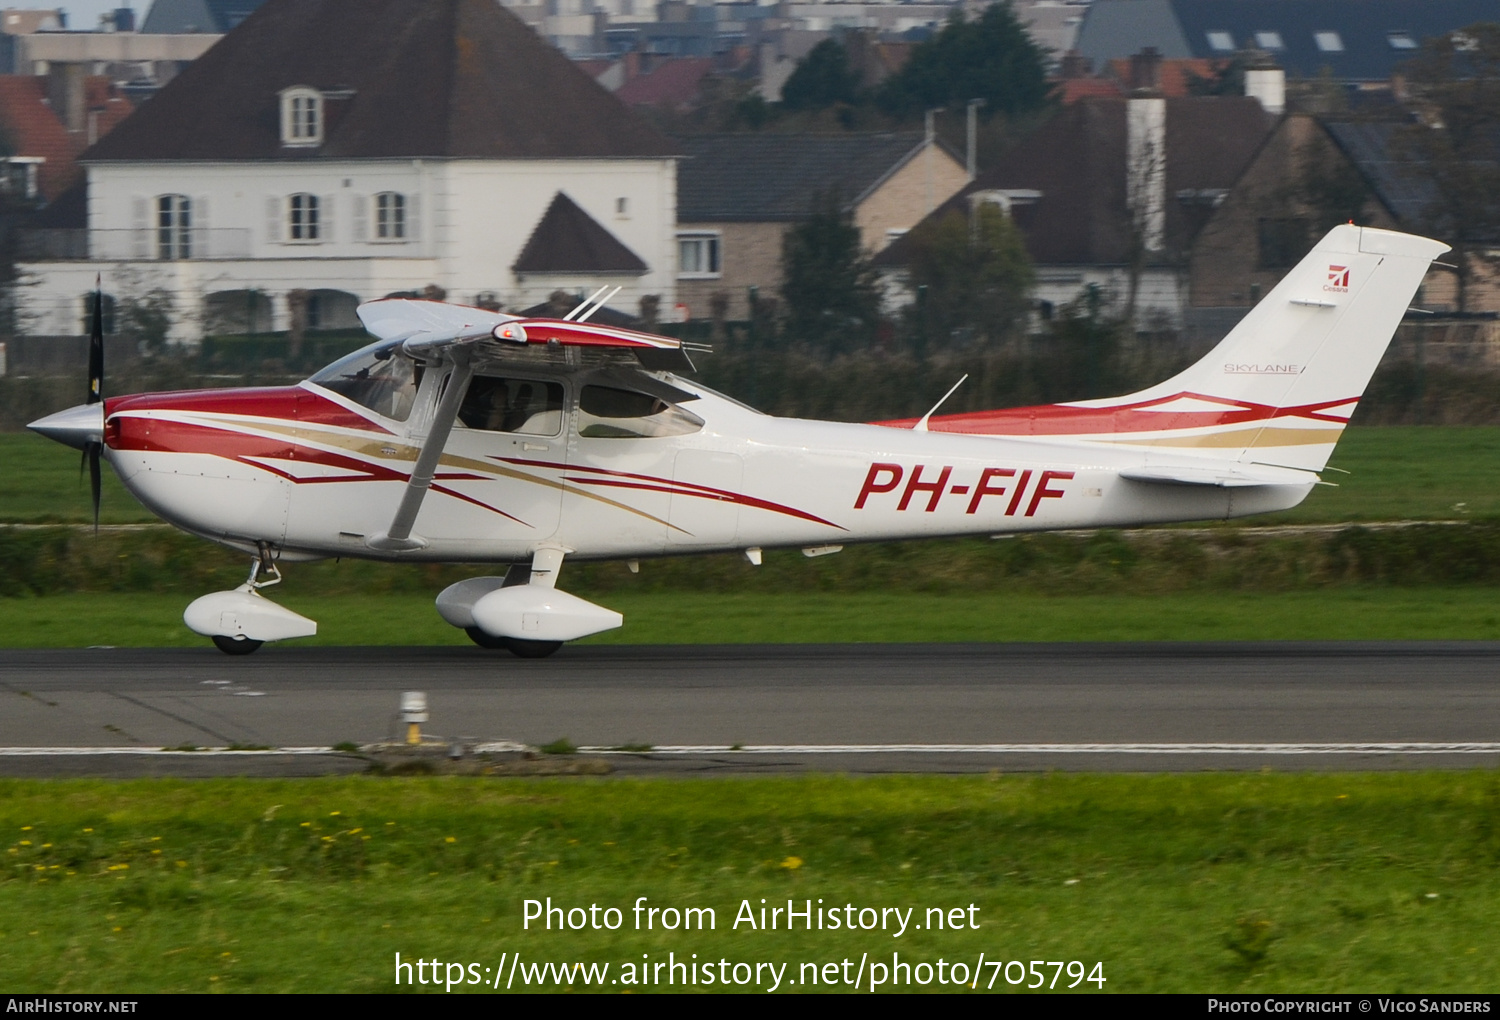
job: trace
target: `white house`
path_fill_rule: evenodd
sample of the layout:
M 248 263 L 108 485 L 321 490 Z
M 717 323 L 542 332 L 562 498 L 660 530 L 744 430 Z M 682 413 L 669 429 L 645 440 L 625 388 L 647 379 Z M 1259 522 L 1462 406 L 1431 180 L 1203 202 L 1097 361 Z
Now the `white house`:
M 556 291 L 620 284 L 614 306 L 633 310 L 641 295 L 658 295 L 666 308 L 676 303 L 676 160 L 671 143 L 493 0 L 270 0 L 81 158 L 88 176 L 86 260 L 32 262 L 21 265 L 20 322 L 27 333 L 49 335 L 78 333 L 96 272 L 115 299 L 162 289 L 172 294 L 175 336 L 288 329 L 294 305 L 306 297 L 308 326 L 351 326 L 357 302 L 436 286 L 452 300 L 526 308 Z M 82 247 L 57 244 L 50 250 L 76 252 Z

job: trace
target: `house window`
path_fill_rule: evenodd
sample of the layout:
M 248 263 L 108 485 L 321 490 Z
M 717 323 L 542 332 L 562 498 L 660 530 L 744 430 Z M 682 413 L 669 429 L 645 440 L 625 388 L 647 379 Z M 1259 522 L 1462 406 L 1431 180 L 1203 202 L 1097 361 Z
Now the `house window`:
M 182 195 L 162 195 L 157 198 L 157 257 L 164 260 L 187 259 L 192 258 L 191 199 Z
M 628 215 L 628 198 L 624 197 L 617 197 L 615 204 L 615 211 L 617 216 L 623 217 Z
M 323 137 L 323 96 L 316 90 L 301 85 L 284 90 L 281 94 L 281 143 L 290 146 L 313 146 L 321 144 Z
M 1226 31 L 1217 30 L 1206 32 L 1206 38 L 1211 49 L 1218 52 L 1232 52 L 1235 48 L 1232 34 Z
M 1387 32 L 1388 45 L 1395 50 L 1413 50 L 1417 48 L 1417 43 L 1409 31 L 1401 30 Z
M 1260 31 L 1255 33 L 1256 42 L 1258 47 L 1265 50 L 1277 51 L 1285 49 L 1281 34 L 1275 31 Z
M 376 195 L 376 238 L 382 240 L 401 240 L 406 238 L 406 200 L 403 194 L 392 192 L 384 192 Z
M 1345 48 L 1339 33 L 1335 31 L 1316 31 L 1314 35 L 1315 43 L 1320 51 L 1326 53 L 1338 53 L 1343 52 Z
M 0 159 L 0 193 L 14 198 L 31 200 L 37 197 L 37 174 L 39 166 L 46 160 L 39 157 L 8 157 Z
M 288 238 L 293 241 L 314 241 L 320 238 L 319 207 L 318 196 L 302 193 L 290 196 L 288 202 Z
M 1309 224 L 1305 218 L 1262 218 L 1258 222 L 1259 269 L 1287 269 L 1296 265 L 1311 248 Z
M 716 234 L 678 234 L 679 256 L 679 276 L 687 278 L 717 278 L 720 274 L 720 237 Z

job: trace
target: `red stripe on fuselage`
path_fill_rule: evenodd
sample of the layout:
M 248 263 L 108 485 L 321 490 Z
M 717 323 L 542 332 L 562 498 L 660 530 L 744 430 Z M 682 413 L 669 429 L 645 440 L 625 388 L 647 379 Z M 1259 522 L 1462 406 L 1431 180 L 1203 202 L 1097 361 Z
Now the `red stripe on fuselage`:
M 1325 413 L 1327 409 L 1356 403 L 1358 398 L 1347 398 L 1289 407 L 1279 407 L 1186 392 L 1148 401 L 1104 407 L 1073 407 L 1062 404 L 963 413 L 931 418 L 928 425 L 929 431 L 981 435 L 1075 435 L 1154 432 L 1249 423 L 1284 417 L 1296 417 L 1347 425 L 1346 415 Z M 1185 411 L 1163 411 L 1151 410 L 1184 399 L 1227 405 L 1221 410 Z M 919 418 L 873 422 L 881 426 L 912 429 Z
M 293 424 L 299 423 L 335 426 L 390 434 L 390 430 L 313 391 L 297 386 L 282 387 L 236 388 L 148 393 L 110 398 L 105 402 L 106 417 L 123 412 L 158 411 L 183 411 L 201 414 L 233 414 L 281 420 Z
M 661 492 L 729 502 L 779 513 L 843 530 L 848 529 L 804 511 L 748 495 L 687 482 L 647 475 L 579 465 L 567 465 L 565 469 L 570 472 L 584 471 L 593 473 L 596 477 L 568 476 L 563 480 L 575 483 Z M 495 458 L 505 462 L 522 466 L 562 468 L 563 465 L 517 458 Z
M 410 475 L 375 463 L 290 442 L 281 438 L 248 434 L 230 428 L 130 415 L 115 418 L 116 429 L 111 448 L 115 450 L 198 454 L 221 457 L 276 475 L 294 484 L 357 483 L 371 481 L 393 481 L 406 484 Z M 261 463 L 259 459 L 292 460 L 356 472 L 360 474 L 329 477 L 299 477 L 277 466 Z M 435 482 L 431 486 L 432 490 L 495 513 L 528 527 L 528 523 L 490 504 Z M 445 481 L 470 480 L 493 480 L 468 472 L 439 472 L 434 478 Z

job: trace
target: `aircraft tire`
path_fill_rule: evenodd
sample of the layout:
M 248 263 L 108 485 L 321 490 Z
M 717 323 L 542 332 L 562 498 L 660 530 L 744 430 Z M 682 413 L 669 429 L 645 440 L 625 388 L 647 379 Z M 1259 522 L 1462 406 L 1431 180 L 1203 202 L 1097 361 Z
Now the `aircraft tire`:
M 260 648 L 263 642 L 259 640 L 250 639 L 243 637 L 233 637 L 222 635 L 214 635 L 211 639 L 218 649 L 228 655 L 241 656 L 251 654 Z
M 562 647 L 563 641 L 545 641 L 509 638 L 504 638 L 504 646 L 520 658 L 543 658 L 551 655 Z
M 484 648 L 494 650 L 505 649 L 509 647 L 505 639 L 492 636 L 477 627 L 467 627 L 464 632 L 474 643 Z

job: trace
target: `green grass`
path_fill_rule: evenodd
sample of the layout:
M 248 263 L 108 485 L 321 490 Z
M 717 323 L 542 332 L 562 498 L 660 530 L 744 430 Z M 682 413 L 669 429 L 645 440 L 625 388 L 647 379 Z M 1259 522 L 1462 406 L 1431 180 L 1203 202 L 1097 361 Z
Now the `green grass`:
M 1348 429 L 1330 464 L 1353 473 L 1348 476 L 1329 471 L 1324 477 L 1339 487 L 1320 486 L 1301 507 L 1285 513 L 1253 519 L 1253 523 L 1328 522 L 1410 519 L 1446 519 L 1500 514 L 1500 426 L 1392 426 Z M 6 483 L 0 487 L 0 522 L 90 521 L 88 483 L 79 484 L 77 454 L 33 434 L 0 434 L 0 468 Z M 124 491 L 111 471 L 106 471 L 101 520 L 110 523 L 130 523 L 155 519 Z
M 78 452 L 31 433 L 12 434 L 0 433 L 0 475 L 5 481 L 0 487 L 0 521 L 33 523 L 42 522 L 92 522 L 89 485 L 86 475 L 80 475 L 80 456 Z M 100 523 L 138 523 L 158 520 L 128 493 L 108 465 L 103 465 Z
M 999 594 L 952 595 L 902 594 L 781 594 L 617 593 L 600 601 L 625 615 L 625 627 L 581 642 L 642 644 L 902 642 L 1372 640 L 1500 640 L 1500 604 L 1492 587 L 1406 588 L 1349 587 L 1281 593 L 1195 592 L 1152 596 Z M 72 595 L 0 600 L 0 647 L 194 647 L 207 641 L 184 627 L 180 617 L 191 596 L 143 594 Z M 274 596 L 281 604 L 319 621 L 319 636 L 287 645 L 468 645 L 467 637 L 438 618 L 430 594 L 308 596 L 288 591 Z
M 710 781 L 383 779 L 0 782 L 0 985 L 17 992 L 378 991 L 393 989 L 395 956 L 496 966 L 505 952 L 533 961 L 621 963 L 668 957 L 791 964 L 870 960 L 1035 960 L 1101 962 L 1106 991 L 1496 991 L 1500 932 L 1500 783 L 1492 772 L 1369 774 L 1242 774 L 722 779 Z M 743 899 L 758 911 L 760 902 L 911 909 L 919 922 L 928 908 L 976 908 L 977 930 L 759 931 L 731 927 Z M 622 909 L 619 931 L 523 929 L 523 900 L 551 898 L 554 905 Z M 713 931 L 635 931 L 629 907 L 644 895 L 648 905 L 714 908 Z
M 1500 514 L 1500 426 L 1390 426 L 1347 429 L 1335 450 L 1329 466 L 1349 471 L 1347 476 L 1331 470 L 1322 476 L 1339 487 L 1319 486 L 1300 507 L 1287 512 L 1251 519 L 1250 523 L 1297 523 L 1423 519 L 1453 519 Z

